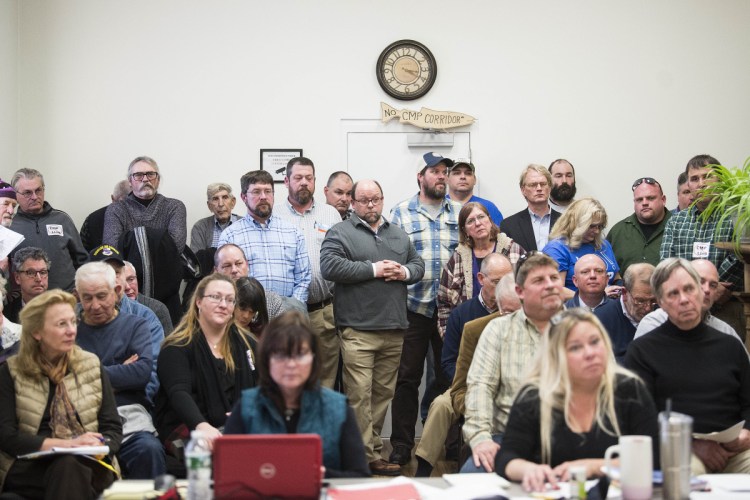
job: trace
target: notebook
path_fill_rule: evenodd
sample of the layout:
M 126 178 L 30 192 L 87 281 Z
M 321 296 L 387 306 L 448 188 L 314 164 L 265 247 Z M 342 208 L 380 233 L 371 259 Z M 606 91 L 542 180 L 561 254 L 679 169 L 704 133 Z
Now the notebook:
M 280 498 L 319 499 L 322 481 L 321 467 L 322 463 L 322 448 L 320 436 L 313 434 L 265 434 L 263 435 L 227 435 L 219 437 L 214 441 L 213 462 L 214 496 L 215 500 L 226 499 Z

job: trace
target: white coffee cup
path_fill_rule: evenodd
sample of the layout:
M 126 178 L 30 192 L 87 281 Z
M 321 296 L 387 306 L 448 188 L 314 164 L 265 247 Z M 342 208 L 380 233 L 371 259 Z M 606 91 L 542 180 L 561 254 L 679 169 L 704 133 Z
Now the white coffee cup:
M 619 479 L 623 500 L 647 500 L 651 498 L 652 494 L 653 469 L 652 446 L 652 440 L 651 436 L 635 435 L 620 436 L 618 445 L 610 446 L 605 453 L 605 472 L 610 478 Z M 612 455 L 619 455 L 619 477 L 613 470 L 611 463 Z

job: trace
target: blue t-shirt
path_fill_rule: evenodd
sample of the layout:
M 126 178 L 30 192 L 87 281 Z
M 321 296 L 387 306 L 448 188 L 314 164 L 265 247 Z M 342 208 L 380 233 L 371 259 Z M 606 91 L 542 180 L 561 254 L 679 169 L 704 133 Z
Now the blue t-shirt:
M 467 202 L 477 202 L 483 205 L 487 209 L 491 219 L 495 225 L 499 226 L 503 219 L 502 213 L 492 201 L 473 195 Z M 450 199 L 450 195 L 446 195 L 446 198 Z
M 602 248 L 597 251 L 592 244 L 586 243 L 582 244 L 581 247 L 572 251 L 560 237 L 552 240 L 543 248 L 542 252 L 550 256 L 558 262 L 558 270 L 566 272 L 565 287 L 577 292 L 577 288 L 573 283 L 574 266 L 579 258 L 585 255 L 593 253 L 602 258 L 606 265 L 609 285 L 613 284 L 614 278 L 619 271 L 619 267 L 610 243 L 605 239 L 603 241 Z

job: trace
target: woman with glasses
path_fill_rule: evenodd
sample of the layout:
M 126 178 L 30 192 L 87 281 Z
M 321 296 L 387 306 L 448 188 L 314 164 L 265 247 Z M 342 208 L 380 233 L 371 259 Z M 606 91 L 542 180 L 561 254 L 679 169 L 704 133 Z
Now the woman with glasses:
M 617 444 L 620 435 L 646 435 L 652 438 L 654 467 L 658 469 L 658 432 L 656 408 L 643 382 L 633 373 L 617 365 L 614 359 L 609 337 L 601 324 L 593 314 L 580 308 L 573 308 L 552 317 L 549 334 L 543 337 L 524 387 L 520 390 L 510 411 L 502 445 L 495 462 L 496 471 L 510 480 L 520 481 L 526 491 L 541 491 L 548 482 L 554 487 L 559 480 L 569 480 L 571 467 L 585 467 L 587 478 L 601 476 L 604 453 L 609 446 Z
M 573 298 L 577 289 L 573 282 L 574 268 L 578 259 L 584 255 L 593 253 L 600 257 L 606 265 L 607 279 L 608 286 L 605 293 L 610 296 L 618 296 L 622 287 L 614 284 L 620 281 L 619 267 L 611 245 L 604 237 L 604 229 L 607 225 L 607 214 L 600 202 L 593 198 L 583 198 L 572 203 L 565 212 L 559 218 L 550 232 L 550 240 L 542 251 L 553 258 L 558 262 L 560 274 L 565 283 L 565 300 Z
M 491 253 L 500 253 L 509 258 L 513 266 L 520 256 L 526 253 L 524 249 L 505 234 L 493 223 L 485 206 L 477 202 L 469 202 L 463 206 L 459 213 L 459 244 L 442 271 L 438 293 L 438 318 L 440 333 L 444 336 L 448 318 L 452 310 L 460 304 L 479 295 L 480 286 L 478 286 L 477 276 L 483 259 Z
M 283 314 L 268 324 L 259 343 L 258 365 L 259 379 L 258 387 L 244 391 L 227 421 L 225 429 L 225 434 L 264 434 L 313 433 L 321 436 L 325 477 L 364 477 L 370 475 L 360 432 L 353 411 L 349 406 L 344 395 L 320 386 L 319 376 L 320 368 L 317 336 L 313 333 L 307 320 L 300 312 L 292 311 Z
M 169 454 L 181 460 L 181 445 L 186 443 L 192 430 L 201 430 L 207 438 L 212 440 L 220 435 L 228 413 L 240 397 L 242 390 L 256 386 L 255 341 L 246 331 L 238 329 L 234 321 L 236 294 L 235 286 L 231 279 L 219 274 L 212 274 L 201 280 L 197 286 L 185 316 L 175 329 L 163 342 L 159 356 L 157 369 L 160 385 L 156 398 L 155 420 L 157 429 Z
M 74 296 L 60 289 L 42 293 L 27 303 L 21 312 L 22 329 L 19 352 L 0 367 L 0 492 L 8 494 L 8 498 L 94 499 L 115 480 L 111 469 L 89 457 L 61 454 L 35 459 L 16 459 L 20 455 L 59 448 L 108 445 L 111 454 L 118 452 L 122 436 L 122 423 L 117 411 L 115 398 L 107 373 L 96 355 L 86 352 L 76 345 L 77 325 Z

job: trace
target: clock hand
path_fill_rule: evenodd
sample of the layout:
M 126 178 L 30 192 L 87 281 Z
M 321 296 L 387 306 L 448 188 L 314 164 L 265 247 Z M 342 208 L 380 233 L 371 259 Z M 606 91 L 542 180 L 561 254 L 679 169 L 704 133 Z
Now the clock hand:
M 411 74 L 415 76 L 418 76 L 419 73 L 417 71 L 405 68 L 406 67 L 402 67 L 401 70 Z

